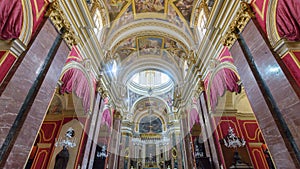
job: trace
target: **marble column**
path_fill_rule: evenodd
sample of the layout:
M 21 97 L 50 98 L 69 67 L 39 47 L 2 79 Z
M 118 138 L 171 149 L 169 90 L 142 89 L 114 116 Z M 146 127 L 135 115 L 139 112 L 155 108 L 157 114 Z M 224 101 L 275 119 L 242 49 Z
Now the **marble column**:
M 122 133 L 121 136 L 120 148 L 119 153 L 120 154 L 119 161 L 119 169 L 124 169 L 125 155 L 125 150 L 126 146 L 125 145 L 127 136 L 126 133 Z
M 298 168 L 300 167 L 295 150 L 293 147 L 299 145 L 299 136 L 296 136 L 299 120 L 298 116 L 299 104 L 299 99 L 296 95 L 283 71 L 277 61 L 265 40 L 256 26 L 252 19 L 250 20 L 237 42 L 234 43 L 230 50 L 233 57 L 251 106 L 259 124 L 265 140 L 268 146 L 271 155 L 277 168 Z M 287 134 L 287 130 L 294 131 L 290 134 Z M 285 121 L 286 125 L 282 124 L 282 120 Z M 291 139 L 295 141 L 295 143 L 291 143 Z
M 110 155 L 108 163 L 109 168 L 117 168 L 118 164 L 118 160 L 117 158 L 119 150 L 120 136 L 120 130 L 121 118 L 120 112 L 116 111 L 113 116 L 114 117 L 113 122 L 113 129 L 110 142 L 110 148 L 109 146 L 110 151 Z
M 192 169 L 193 167 L 193 159 L 191 155 L 192 151 L 191 152 L 190 135 L 188 124 L 188 116 L 187 114 L 183 116 L 182 117 L 182 130 L 184 135 L 183 136 L 183 144 L 184 148 L 185 152 L 184 150 L 185 165 L 188 169 Z
M 203 126 L 204 130 L 203 135 L 205 132 L 206 137 L 204 137 L 205 149 L 206 149 L 207 157 L 209 153 L 212 160 L 213 166 L 219 166 L 219 162 L 217 152 L 215 145 L 213 136 L 213 132 L 214 132 L 211 124 L 211 120 L 208 110 L 206 97 L 206 93 L 204 91 L 200 93 L 199 97 L 201 117 L 200 116 L 201 123 Z
M 183 139 L 180 133 L 180 131 L 176 131 L 175 133 L 176 145 L 177 156 L 176 159 L 173 160 L 176 160 L 178 165 L 177 169 L 182 169 L 183 162 L 182 158 L 183 160 L 183 157 L 181 151 L 183 149 L 182 144 L 183 146 L 182 142 L 183 144 Z
M 96 120 L 95 129 L 91 144 L 90 155 L 88 163 L 88 167 L 86 168 L 91 169 L 93 168 L 94 161 L 94 157 L 96 152 L 96 148 L 98 143 L 98 139 L 101 123 L 102 116 L 102 112 L 103 112 L 105 108 L 107 108 L 102 98 L 101 97 L 100 109 L 99 107 L 99 112 L 98 116 Z
M 101 103 L 102 97 L 100 92 L 97 92 L 95 101 L 93 109 L 93 113 L 91 119 L 89 130 L 87 138 L 87 142 L 86 143 L 85 148 L 82 165 L 81 164 L 81 168 L 87 168 L 88 164 L 90 158 L 94 158 L 94 154 L 91 154 L 91 146 L 93 141 L 94 135 L 94 133 L 96 129 L 96 127 L 98 116 L 100 116 L 99 110 Z
M 45 115 L 49 104 L 55 91 L 55 88 L 68 54 L 69 50 L 68 46 L 62 41 L 62 35 L 58 33 L 49 20 L 46 20 L 37 36 L 30 47 L 26 52 L 23 61 L 22 61 L 11 79 L 8 83 L 0 98 L 0 129 L 1 127 L 0 138 L 1 151 L 2 155 L 0 168 L 21 168 L 25 165 L 29 154 Z

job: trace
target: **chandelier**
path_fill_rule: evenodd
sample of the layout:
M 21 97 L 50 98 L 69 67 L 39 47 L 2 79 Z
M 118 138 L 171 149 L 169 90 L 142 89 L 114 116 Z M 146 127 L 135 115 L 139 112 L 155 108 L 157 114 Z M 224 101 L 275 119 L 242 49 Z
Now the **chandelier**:
M 223 139 L 224 145 L 228 148 L 235 148 L 235 149 L 239 147 L 244 147 L 246 143 L 246 141 L 242 138 L 238 138 L 235 134 L 233 130 L 233 128 L 229 127 L 227 136 Z
M 103 145 L 101 151 L 98 151 L 96 155 L 98 158 L 102 158 L 103 159 L 107 157 L 108 156 L 106 151 L 106 147 L 107 146 Z
M 59 147 L 57 146 L 67 148 L 71 147 L 69 148 L 74 148 L 76 145 L 76 138 L 73 136 L 75 136 L 75 132 L 73 128 L 71 127 L 66 131 L 65 136 L 64 138 L 60 137 L 61 138 L 56 139 L 55 143 L 55 147 Z

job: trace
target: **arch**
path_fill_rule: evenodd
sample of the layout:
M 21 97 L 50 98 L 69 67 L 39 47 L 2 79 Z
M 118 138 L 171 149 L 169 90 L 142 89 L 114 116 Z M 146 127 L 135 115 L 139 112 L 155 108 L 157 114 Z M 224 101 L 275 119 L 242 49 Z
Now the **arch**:
M 133 118 L 133 122 L 137 122 L 136 123 L 135 125 L 134 123 L 135 129 L 134 129 L 136 132 L 139 131 L 139 123 L 141 120 L 142 119 L 148 115 L 150 114 L 144 112 L 142 113 L 140 113 Z M 164 115 L 163 117 L 163 115 L 156 112 L 153 112 L 153 114 L 151 114 L 159 118 L 162 123 L 163 127 L 162 128 L 163 131 L 162 132 L 168 131 L 167 130 L 167 121 L 168 121 Z
M 226 68 L 232 70 L 235 74 L 235 76 L 236 74 L 239 80 L 240 78 L 237 71 L 235 66 L 232 63 L 228 62 L 223 62 L 218 65 L 217 65 L 215 69 L 212 73 L 209 79 L 207 90 L 207 99 L 208 101 L 207 102 L 209 111 L 211 114 L 211 107 L 212 109 L 211 100 L 210 93 L 211 95 L 210 89 L 211 91 L 212 82 L 216 75 L 219 71 Z
M 272 47 L 274 48 L 275 47 L 279 44 L 278 43 L 281 39 L 278 33 L 276 21 L 276 12 L 278 1 L 279 0 L 269 0 L 269 1 L 266 20 L 266 27 L 268 38 Z
M 33 27 L 33 17 L 32 10 L 31 1 L 26 0 L 22 0 L 23 18 L 22 28 L 20 33 L 19 38 L 23 43 L 24 45 L 28 45 L 30 40 L 31 40 L 32 31 Z
M 150 60 L 148 59 L 140 59 L 136 62 L 134 62 L 124 67 L 121 74 L 118 74 L 119 78 L 120 76 L 121 78 L 117 80 L 122 84 L 126 84 L 134 74 L 144 70 L 151 69 L 155 69 L 164 73 L 168 75 L 172 79 L 174 83 L 178 83 L 183 80 L 183 77 L 181 72 L 170 65 L 169 66 L 170 63 L 166 61 L 162 61 L 161 59 L 155 59 L 155 58 Z
M 195 41 L 193 37 L 185 32 L 184 33 L 181 29 L 174 25 L 166 21 L 158 20 L 149 20 L 145 19 L 147 20 L 139 20 L 123 26 L 114 32 L 110 35 L 109 36 L 106 42 L 107 46 L 106 46 L 108 50 L 111 50 L 121 42 L 124 40 L 133 36 L 158 35 L 168 37 L 182 43 L 186 49 L 190 50 L 189 47 L 193 47 L 195 43 Z
M 90 104 L 88 112 L 91 113 L 93 109 L 93 105 L 95 96 L 95 90 L 96 90 L 94 85 L 93 80 L 91 76 L 87 71 L 83 65 L 75 61 L 72 61 L 68 63 L 63 67 L 62 73 L 59 79 L 61 80 L 61 79 L 65 73 L 69 70 L 73 69 L 74 68 L 79 70 L 83 73 L 86 78 L 87 79 L 90 91 Z
M 137 103 L 145 99 L 149 99 L 149 98 L 148 96 L 144 96 L 142 97 L 141 97 L 134 102 L 129 112 L 129 114 L 135 115 L 134 114 L 133 110 L 134 111 L 135 110 Z M 167 114 L 171 113 L 171 110 L 166 101 L 159 97 L 155 96 L 151 96 L 150 100 L 151 99 L 156 99 L 164 103 L 164 104 L 167 109 Z

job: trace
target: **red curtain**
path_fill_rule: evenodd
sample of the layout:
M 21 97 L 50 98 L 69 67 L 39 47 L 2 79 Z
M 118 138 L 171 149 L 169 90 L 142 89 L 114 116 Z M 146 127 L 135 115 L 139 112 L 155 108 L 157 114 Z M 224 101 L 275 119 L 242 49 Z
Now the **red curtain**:
M 0 3 L 0 39 L 5 40 L 7 40 L 17 38 L 19 37 L 22 27 L 23 18 L 22 3 L 20 0 L 8 0 L 10 1 L 5 0 L 1 0 Z
M 239 87 L 237 83 L 239 80 L 237 76 L 232 70 L 225 68 L 216 73 L 215 77 L 213 78 L 210 90 L 210 101 L 212 110 L 214 111 L 217 104 L 218 98 L 218 97 L 223 96 L 226 90 L 227 90 L 231 92 L 239 92 Z
M 200 120 L 198 111 L 194 108 L 190 111 L 190 120 L 189 118 L 190 122 L 190 130 L 191 130 L 195 123 L 196 124 L 200 124 Z
M 277 27 L 280 37 L 283 37 L 291 41 L 299 41 L 300 39 L 300 1 L 298 0 L 278 0 L 277 13 L 276 12 L 277 23 Z
M 111 127 L 111 123 L 112 119 L 110 113 L 110 111 L 108 107 L 106 107 L 103 112 L 102 115 L 101 125 L 105 125 L 104 124 L 109 128 Z
M 83 105 L 84 108 L 86 112 L 89 110 L 90 104 L 90 90 L 89 85 L 87 79 L 83 73 L 79 70 L 74 68 L 69 70 L 63 75 L 62 80 L 63 83 L 60 89 L 60 92 L 61 94 L 66 93 L 70 93 L 73 91 L 78 97 L 82 99 Z

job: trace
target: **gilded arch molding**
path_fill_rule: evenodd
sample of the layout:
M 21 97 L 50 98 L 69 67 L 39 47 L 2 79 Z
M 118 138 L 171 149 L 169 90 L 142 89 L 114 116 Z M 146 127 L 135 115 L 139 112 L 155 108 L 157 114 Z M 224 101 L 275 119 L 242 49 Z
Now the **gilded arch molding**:
M 266 26 L 268 38 L 272 47 L 275 48 L 278 44 L 281 39 L 279 35 L 277 30 L 276 17 L 276 12 L 278 1 L 279 0 L 270 0 L 268 5 Z
M 27 0 L 22 0 L 23 16 L 23 22 L 21 32 L 19 38 L 23 43 L 24 45 L 28 45 L 29 42 L 31 38 L 33 26 L 33 18 L 31 2 Z

